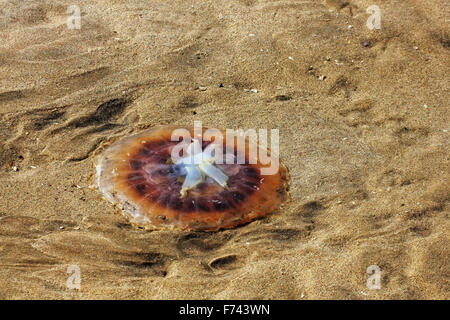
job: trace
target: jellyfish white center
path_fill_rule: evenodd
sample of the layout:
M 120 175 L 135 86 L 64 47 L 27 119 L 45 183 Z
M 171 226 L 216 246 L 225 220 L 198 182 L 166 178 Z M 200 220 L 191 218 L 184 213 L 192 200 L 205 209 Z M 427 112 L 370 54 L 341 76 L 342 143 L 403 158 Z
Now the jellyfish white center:
M 203 150 L 199 141 L 194 138 L 192 143 L 190 143 L 186 149 L 187 153 L 187 156 L 179 159 L 175 164 L 179 169 L 182 175 L 186 175 L 180 193 L 183 198 L 189 190 L 195 187 L 209 177 L 210 178 L 222 187 L 226 188 L 227 184 L 228 176 L 214 164 L 222 155 L 216 153 L 216 146 L 212 143 Z

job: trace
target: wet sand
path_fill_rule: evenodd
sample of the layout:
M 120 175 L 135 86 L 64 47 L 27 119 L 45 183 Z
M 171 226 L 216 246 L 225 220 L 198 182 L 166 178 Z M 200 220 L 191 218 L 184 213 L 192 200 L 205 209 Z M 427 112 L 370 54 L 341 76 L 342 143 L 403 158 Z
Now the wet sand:
M 225 1 L 77 1 L 81 11 L 81 29 L 68 29 L 66 11 L 73 1 L 1 1 L 0 14 L 0 298 L 5 299 L 333 299 L 446 299 L 450 298 L 449 241 L 449 75 L 449 5 L 447 0 L 423 1 L 419 0 L 371 1 L 360 0 L 286 1 L 241 0 Z M 94 159 L 103 142 L 161 124 L 192 124 L 195 119 L 212 128 L 280 129 L 280 158 L 289 170 L 291 202 L 271 216 L 234 229 L 211 233 L 170 230 L 149 232 L 130 225 L 128 220 L 93 189 Z M 370 30 L 365 24 L 370 15 L 365 10 L 375 3 L 381 8 L 381 28 Z M 381 289 L 367 288 L 368 266 L 375 265 L 381 269 Z M 81 289 L 67 288 L 67 268 L 72 265 L 80 267 Z

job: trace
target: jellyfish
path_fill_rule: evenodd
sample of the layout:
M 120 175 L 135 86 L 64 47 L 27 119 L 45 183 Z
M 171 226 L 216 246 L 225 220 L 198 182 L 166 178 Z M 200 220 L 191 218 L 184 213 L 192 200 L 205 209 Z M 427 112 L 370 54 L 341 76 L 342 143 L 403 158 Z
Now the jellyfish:
M 276 173 L 262 176 L 261 169 L 264 165 L 259 161 L 250 159 L 248 143 L 253 143 L 244 138 L 245 144 L 240 144 L 233 141 L 215 139 L 204 141 L 195 136 L 193 128 L 183 127 L 182 142 L 173 138 L 174 131 L 181 128 L 173 126 L 158 126 L 116 141 L 105 148 L 96 161 L 96 187 L 103 197 L 117 206 L 129 218 L 131 222 L 147 229 L 179 229 L 193 231 L 216 231 L 220 229 L 229 229 L 268 215 L 279 209 L 288 200 L 288 172 L 281 162 Z M 244 154 L 242 164 L 237 161 L 239 151 Z

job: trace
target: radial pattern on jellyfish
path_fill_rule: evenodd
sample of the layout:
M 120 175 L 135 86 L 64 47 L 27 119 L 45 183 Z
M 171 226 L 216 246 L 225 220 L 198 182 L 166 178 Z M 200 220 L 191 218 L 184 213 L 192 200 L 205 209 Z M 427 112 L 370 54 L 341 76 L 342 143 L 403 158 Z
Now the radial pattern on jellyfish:
M 150 229 L 169 228 L 180 228 L 185 230 L 210 231 L 234 227 L 267 215 L 279 208 L 287 198 L 287 171 L 280 162 L 274 174 L 262 175 L 263 164 L 250 153 L 251 143 L 244 137 L 236 137 L 228 141 L 224 138 L 220 140 L 214 137 L 208 141 L 196 139 L 193 128 L 168 126 L 160 126 L 122 139 L 111 144 L 100 156 L 96 165 L 98 190 L 107 199 L 120 207 L 132 222 Z M 174 130 L 178 130 L 179 141 L 173 141 Z M 244 161 L 237 161 L 240 154 Z M 245 142 L 239 145 L 239 139 Z

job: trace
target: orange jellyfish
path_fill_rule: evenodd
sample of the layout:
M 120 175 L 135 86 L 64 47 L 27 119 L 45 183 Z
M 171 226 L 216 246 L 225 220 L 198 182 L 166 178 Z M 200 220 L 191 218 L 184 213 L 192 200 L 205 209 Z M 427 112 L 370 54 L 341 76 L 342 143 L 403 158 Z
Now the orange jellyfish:
M 148 229 L 177 228 L 185 230 L 202 231 L 216 231 L 220 229 L 232 228 L 270 214 L 277 210 L 288 198 L 287 169 L 280 162 L 275 173 L 266 175 L 262 175 L 263 164 L 251 154 L 251 142 L 244 136 L 231 139 L 218 139 L 217 134 L 209 141 L 199 140 L 192 127 L 159 126 L 125 138 L 110 144 L 100 156 L 96 164 L 97 188 L 104 197 L 118 206 L 132 222 Z M 221 130 L 216 130 L 219 134 L 227 135 Z M 236 161 L 240 156 L 244 161 Z M 206 129 L 202 129 L 201 136 Z M 240 145 L 239 140 L 245 142 Z

